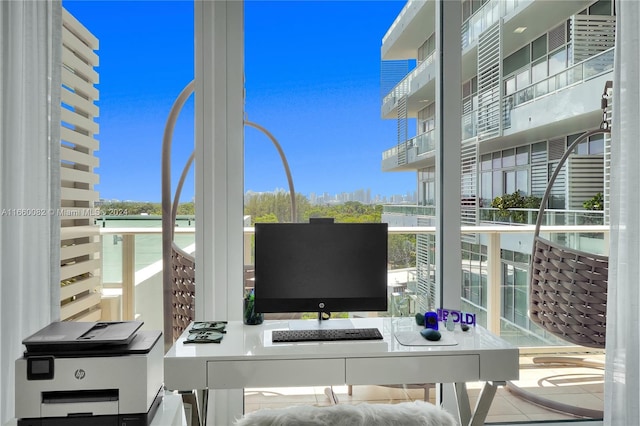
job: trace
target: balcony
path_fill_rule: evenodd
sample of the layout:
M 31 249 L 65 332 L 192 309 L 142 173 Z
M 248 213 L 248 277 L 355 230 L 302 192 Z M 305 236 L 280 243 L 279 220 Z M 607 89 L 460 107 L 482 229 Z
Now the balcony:
M 406 76 L 383 98 L 382 105 L 382 118 L 397 118 L 397 112 L 398 102 L 403 96 L 407 96 L 407 116 L 412 117 L 416 116 L 418 111 L 426 106 L 426 102 L 434 100 L 435 96 L 435 51 L 419 64 Z
M 162 234 L 160 218 L 151 216 L 122 216 L 114 218 L 103 218 L 98 221 L 102 242 L 103 320 L 125 320 L 142 319 L 147 329 L 163 329 L 162 311 L 156 308 L 162 305 L 162 253 L 161 244 Z M 178 217 L 175 238 L 176 243 L 187 252 L 195 252 L 194 239 L 194 217 Z
M 387 150 L 382 153 L 382 171 L 414 170 L 432 164 L 435 152 L 435 131 L 433 130 L 415 136 L 407 141 Z
M 572 226 L 589 225 L 604 225 L 604 213 L 600 211 L 570 210 L 549 209 L 544 212 L 543 224 L 548 225 L 568 225 Z M 511 209 L 507 212 L 503 212 L 498 209 L 492 208 L 480 208 L 480 222 L 484 224 L 517 225 L 531 225 L 536 223 L 538 213 L 538 209 Z
M 606 81 L 612 79 L 614 52 L 612 48 L 592 57 L 556 74 L 502 98 L 503 112 L 503 136 L 509 138 L 527 130 L 529 138 L 542 139 L 554 136 L 558 122 L 563 126 L 564 131 L 582 131 L 586 128 L 593 128 L 601 119 L 601 106 L 598 100 Z M 435 133 L 431 131 L 409 139 L 406 143 L 398 145 L 383 152 L 382 171 L 414 170 L 429 164 L 427 161 L 435 149 Z M 478 125 L 477 109 L 464 113 L 461 119 L 462 140 L 467 141 L 477 137 Z M 402 83 L 396 87 L 398 91 L 403 87 Z
M 594 122 L 598 124 L 602 114 L 599 98 L 605 83 L 612 78 L 614 53 L 613 49 L 609 49 L 554 75 L 519 90 L 503 98 L 503 127 L 505 136 L 515 133 L 554 123 L 572 121 L 577 128 L 594 127 Z
M 417 47 L 421 45 L 424 41 L 424 34 L 429 34 L 434 31 L 435 25 L 433 17 L 435 14 L 435 1 L 421 0 L 409 0 L 392 24 L 385 35 L 382 40 L 381 57 L 384 60 L 388 60 L 414 58 Z M 421 24 L 419 29 L 415 28 L 414 22 L 418 22 Z

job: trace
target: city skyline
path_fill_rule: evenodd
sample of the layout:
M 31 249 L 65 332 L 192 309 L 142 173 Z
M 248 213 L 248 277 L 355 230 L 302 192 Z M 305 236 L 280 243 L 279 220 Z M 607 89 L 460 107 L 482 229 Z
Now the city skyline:
M 305 196 L 311 204 L 335 204 L 353 201 L 359 202 L 363 204 L 405 204 L 417 202 L 417 191 L 409 191 L 403 194 L 399 193 L 383 195 L 384 194 L 372 194 L 371 188 L 360 188 L 352 191 L 328 192 L 311 192 L 307 194 L 303 194 L 296 191 L 296 194 Z M 254 194 L 271 194 L 281 192 L 289 193 L 289 190 L 282 188 L 276 188 L 272 191 L 261 191 L 245 190 L 245 198 Z
M 312 192 L 305 194 L 296 191 L 296 195 L 301 195 L 307 198 L 311 204 L 325 204 L 342 203 L 350 201 L 356 201 L 365 204 L 405 204 L 417 202 L 417 191 L 408 191 L 404 194 L 400 193 L 392 194 L 372 194 L 371 188 L 361 188 L 351 191 L 341 191 L 336 193 L 322 192 Z M 107 198 L 102 197 L 99 201 L 101 203 L 109 202 L 136 203 L 160 203 L 154 200 Z M 288 189 L 282 188 L 275 188 L 270 191 L 260 191 L 246 190 L 244 193 L 245 198 L 249 196 L 263 194 L 273 194 L 281 192 L 289 193 Z M 194 202 L 193 198 L 190 200 L 182 200 L 182 202 Z
M 386 173 L 381 170 L 382 152 L 397 143 L 397 125 L 380 118 L 380 45 L 385 31 L 405 4 L 395 1 L 311 2 L 249 1 L 245 2 L 245 54 L 246 119 L 263 125 L 277 138 L 287 157 L 297 192 L 309 194 L 319 187 L 330 193 L 341 193 L 345 187 L 358 188 L 370 187 L 374 193 L 390 196 L 416 190 L 413 173 Z M 193 2 L 179 1 L 116 2 L 102 1 L 65 1 L 62 5 L 100 40 L 98 72 L 100 76 L 99 152 L 100 165 L 96 170 L 101 179 L 96 188 L 104 199 L 160 200 L 160 144 L 168 111 L 176 96 L 193 77 Z M 263 192 L 286 186 L 287 181 L 278 153 L 263 134 L 245 127 L 245 190 Z M 182 113 L 174 134 L 173 177 L 174 184 L 192 149 L 194 103 L 191 97 Z M 193 170 L 186 180 L 182 200 L 191 200 L 194 192 Z M 366 10 L 367 19 L 355 19 Z

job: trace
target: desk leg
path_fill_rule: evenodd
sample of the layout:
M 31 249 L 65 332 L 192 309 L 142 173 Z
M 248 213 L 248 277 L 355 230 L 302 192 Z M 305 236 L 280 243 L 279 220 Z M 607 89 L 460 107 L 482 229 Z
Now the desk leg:
M 244 389 L 239 389 L 221 390 L 218 389 L 209 391 L 207 414 L 203 426 L 233 425 L 237 419 L 241 418 L 244 412 Z
M 479 426 L 484 425 L 486 418 L 498 386 L 506 384 L 503 382 L 485 382 L 478 398 L 474 411 L 471 412 L 468 394 L 467 392 L 466 383 L 456 383 L 454 388 L 458 404 L 458 411 L 462 425 L 475 426 Z
M 201 426 L 206 426 L 207 413 L 208 401 L 208 396 L 209 392 L 208 389 L 195 390 L 196 397 L 198 413 Z
M 455 383 L 454 386 L 455 398 L 456 396 L 458 414 L 460 421 L 461 425 L 466 426 L 470 425 L 470 420 L 472 416 L 469 399 L 467 391 L 466 383 L 462 382 L 463 383 Z

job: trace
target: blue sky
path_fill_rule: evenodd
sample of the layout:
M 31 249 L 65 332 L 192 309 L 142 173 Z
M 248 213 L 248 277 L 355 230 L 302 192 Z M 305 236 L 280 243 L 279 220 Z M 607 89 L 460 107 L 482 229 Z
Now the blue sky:
M 392 195 L 415 191 L 415 172 L 385 173 L 381 171 L 381 152 L 394 145 L 396 138 L 396 121 L 380 119 L 380 49 L 382 37 L 404 5 L 404 1 L 245 1 L 245 62 L 247 118 L 264 126 L 278 139 L 287 156 L 297 192 L 307 195 L 311 192 L 348 192 L 370 187 L 373 194 Z M 175 97 L 193 77 L 193 3 L 189 1 L 66 1 L 62 5 L 99 38 L 100 139 L 100 197 L 110 199 L 160 201 L 160 145 L 166 117 Z M 289 187 L 277 152 L 269 140 L 255 129 L 247 128 L 245 132 L 245 190 L 266 191 Z M 178 173 L 193 148 L 193 104 L 192 99 L 181 114 L 174 137 L 174 176 Z M 183 200 L 190 200 L 195 192 L 190 179 L 183 192 Z

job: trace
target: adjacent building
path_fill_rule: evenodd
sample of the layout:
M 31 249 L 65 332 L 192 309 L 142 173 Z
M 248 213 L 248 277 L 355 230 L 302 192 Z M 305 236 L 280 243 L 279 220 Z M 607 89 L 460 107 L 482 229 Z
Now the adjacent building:
M 599 127 L 603 119 L 601 100 L 607 82 L 613 79 L 615 13 L 613 0 L 569 0 L 558 2 L 539 0 L 465 0 L 460 2 L 462 17 L 460 40 L 462 52 L 461 171 L 461 208 L 463 225 L 534 223 L 536 210 L 522 209 L 519 215 L 504 215 L 490 206 L 496 197 L 516 193 L 526 197 L 541 197 L 554 170 L 569 144 L 585 131 Z M 436 177 L 435 169 L 436 115 L 435 61 L 439 57 L 436 28 L 436 0 L 409 0 L 382 40 L 381 57 L 382 118 L 397 121 L 398 137 L 382 155 L 382 169 L 386 171 L 414 171 L 417 175 L 417 207 L 386 207 L 383 220 L 395 226 L 434 225 Z M 581 144 L 565 165 L 553 187 L 545 221 L 557 224 L 608 223 L 609 138 L 601 135 Z M 553 343 L 553 339 L 532 326 L 527 317 L 528 269 L 531 245 L 503 234 L 500 240 L 501 274 L 501 333 L 512 334 L 533 344 Z M 486 235 L 465 235 L 462 240 L 463 273 L 461 292 L 464 308 L 476 312 L 481 322 L 486 320 L 487 310 Z M 413 278 L 419 311 L 434 308 L 435 285 L 433 269 L 434 237 L 418 234 L 416 270 Z M 603 251 L 602 237 L 583 236 L 573 237 L 559 236 L 572 245 Z M 586 213 L 582 204 L 599 196 L 603 198 L 604 211 Z

